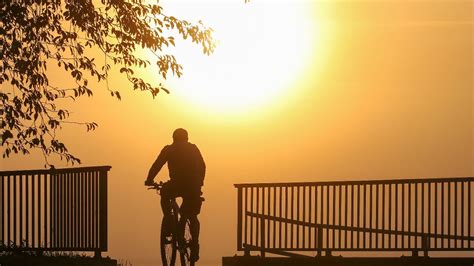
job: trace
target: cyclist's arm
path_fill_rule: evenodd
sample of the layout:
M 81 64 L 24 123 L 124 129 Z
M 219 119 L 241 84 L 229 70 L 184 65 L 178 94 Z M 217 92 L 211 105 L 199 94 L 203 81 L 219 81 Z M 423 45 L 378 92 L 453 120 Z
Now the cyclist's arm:
M 152 165 L 149 171 L 147 179 L 147 182 L 153 182 L 153 180 L 155 177 L 159 172 L 165 163 L 167 162 L 168 158 L 167 146 L 165 146 L 162 150 L 159 155 L 155 161 Z
M 203 183 L 206 171 L 206 165 L 200 151 L 196 146 L 197 172 L 199 178 L 201 182 L 201 185 L 203 185 Z

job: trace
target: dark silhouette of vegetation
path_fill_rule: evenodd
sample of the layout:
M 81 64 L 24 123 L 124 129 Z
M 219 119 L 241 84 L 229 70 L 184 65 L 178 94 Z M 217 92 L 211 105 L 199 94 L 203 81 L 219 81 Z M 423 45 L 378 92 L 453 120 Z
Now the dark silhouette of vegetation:
M 137 49 L 148 49 L 156 55 L 156 63 L 160 75 L 164 79 L 171 73 L 179 77 L 182 73 L 182 67 L 172 54 L 165 54 L 164 49 L 175 45 L 175 37 L 188 39 L 202 47 L 204 54 L 211 54 L 214 49 L 211 29 L 204 26 L 201 22 L 193 23 L 165 14 L 162 7 L 157 4 L 147 4 L 142 0 L 107 0 L 95 1 L 55 0 L 51 1 L 31 0 L 13 0 L 0 3 L 0 129 L 3 158 L 13 153 L 28 154 L 31 149 L 38 148 L 42 151 L 48 165 L 48 156 L 56 154 L 72 164 L 80 163 L 80 159 L 71 154 L 64 143 L 58 138 L 57 131 L 66 123 L 80 124 L 86 127 L 87 131 L 94 130 L 98 125 L 93 122 L 72 121 L 69 117 L 70 111 L 60 105 L 59 100 L 68 98 L 73 100 L 82 96 L 91 96 L 94 92 L 88 80 L 105 81 L 105 86 L 112 96 L 121 99 L 120 92 L 109 88 L 107 81 L 109 71 L 114 64 L 120 67 L 120 71 L 130 82 L 134 90 L 147 91 L 154 97 L 161 91 L 168 92 L 161 83 L 155 86 L 137 76 L 133 69 L 148 66 L 152 63 L 136 54 Z M 50 75 L 64 75 L 68 74 L 75 85 L 70 87 L 50 82 Z M 51 72 L 51 66 L 57 66 L 60 72 Z M 97 53 L 104 56 L 96 61 L 94 57 Z
M 108 266 L 127 265 L 125 264 L 118 264 L 116 260 L 109 258 L 97 258 L 88 256 L 82 253 L 68 252 L 57 252 L 45 251 L 40 255 L 35 252 L 17 251 L 11 251 L 7 252 L 0 252 L 0 264 L 5 265 L 39 266 Z

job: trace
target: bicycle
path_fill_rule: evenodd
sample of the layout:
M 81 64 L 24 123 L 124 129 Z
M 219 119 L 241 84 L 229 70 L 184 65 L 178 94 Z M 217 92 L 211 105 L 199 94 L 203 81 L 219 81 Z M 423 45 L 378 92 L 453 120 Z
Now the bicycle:
M 192 220 L 188 217 L 181 216 L 179 211 L 180 207 L 174 198 L 171 201 L 171 212 L 168 217 L 172 220 L 170 221 L 165 221 L 165 215 L 163 218 L 160 233 L 160 243 L 161 255 L 163 266 L 175 266 L 177 251 L 179 251 L 181 266 L 195 266 L 195 261 L 191 259 L 194 251 L 193 246 L 193 239 L 191 231 L 191 226 Z M 159 193 L 163 185 L 163 181 L 159 183 L 155 183 L 147 189 L 154 189 Z M 179 238 L 181 234 L 182 239 Z M 202 197 L 201 200 L 205 200 Z

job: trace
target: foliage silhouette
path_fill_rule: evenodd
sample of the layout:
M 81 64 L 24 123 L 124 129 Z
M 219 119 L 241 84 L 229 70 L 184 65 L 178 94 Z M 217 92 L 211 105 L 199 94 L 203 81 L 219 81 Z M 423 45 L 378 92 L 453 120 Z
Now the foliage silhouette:
M 88 79 L 95 79 L 99 82 L 105 81 L 106 86 L 112 96 L 121 99 L 120 93 L 109 88 L 107 78 L 112 65 L 117 65 L 130 82 L 134 90 L 147 91 L 154 97 L 161 91 L 169 92 L 161 83 L 157 86 L 152 85 L 134 74 L 133 68 L 148 67 L 151 63 L 136 54 L 138 48 L 151 50 L 156 57 L 159 74 L 165 79 L 170 72 L 179 77 L 182 73 L 182 67 L 172 54 L 165 54 L 164 49 L 175 45 L 175 37 L 187 39 L 202 47 L 204 55 L 212 53 L 215 47 L 212 36 L 212 29 L 203 25 L 201 21 L 193 23 L 163 13 L 163 7 L 157 4 L 148 4 L 141 0 L 104 0 L 98 1 L 56 0 L 52 1 L 32 0 L 14 0 L 0 2 L 0 106 L 0 132 L 4 158 L 13 153 L 28 154 L 31 149 L 38 148 L 42 151 L 47 165 L 49 155 L 56 154 L 69 163 L 80 163 L 80 159 L 71 154 L 64 143 L 59 139 L 56 133 L 66 122 L 85 126 L 87 131 L 94 130 L 98 125 L 93 122 L 72 121 L 69 117 L 70 111 L 66 108 L 59 107 L 59 100 L 68 98 L 73 99 L 94 94 Z M 63 87 L 50 83 L 51 72 L 47 72 L 48 66 L 57 65 L 60 70 L 68 74 L 75 85 L 71 87 Z M 100 51 L 103 56 L 103 63 L 97 65 L 94 57 L 94 49 Z

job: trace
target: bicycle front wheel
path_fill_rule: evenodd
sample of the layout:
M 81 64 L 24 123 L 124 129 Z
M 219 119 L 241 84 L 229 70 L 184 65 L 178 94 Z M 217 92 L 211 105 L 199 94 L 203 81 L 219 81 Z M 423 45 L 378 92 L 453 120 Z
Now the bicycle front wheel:
M 165 221 L 165 218 L 163 218 L 162 223 L 160 235 L 160 243 L 162 262 L 163 266 L 175 266 L 177 247 L 177 241 L 175 231 L 172 227 L 172 223 Z M 177 224 L 177 219 L 173 214 L 172 219 L 176 221 L 173 221 L 174 224 Z
M 180 242 L 180 254 L 181 266 L 194 266 L 195 264 L 194 260 L 192 258 L 192 252 L 196 251 L 192 250 L 193 244 L 193 239 L 191 231 L 191 223 L 189 219 L 185 219 L 187 220 L 180 226 L 184 226 L 184 228 L 179 228 L 182 230 L 184 239 L 183 240 L 181 244 Z

